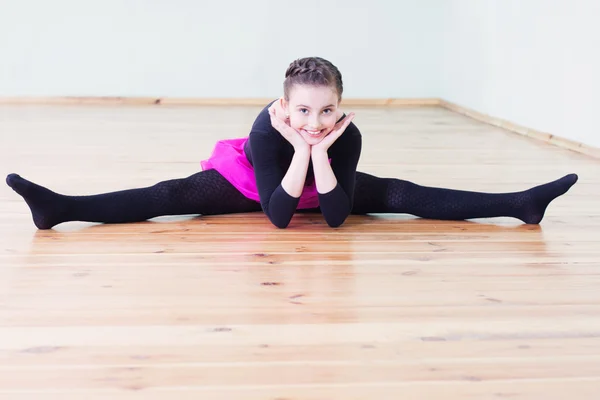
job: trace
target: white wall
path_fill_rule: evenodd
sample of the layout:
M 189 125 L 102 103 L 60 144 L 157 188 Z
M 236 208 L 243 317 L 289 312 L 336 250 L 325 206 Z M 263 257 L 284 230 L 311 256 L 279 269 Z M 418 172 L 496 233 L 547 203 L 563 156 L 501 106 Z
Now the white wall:
M 345 97 L 406 98 L 439 97 L 521 125 L 600 147 L 600 125 L 594 113 L 600 102 L 600 0 L 310 0 L 296 1 L 274 0 L 232 0 L 210 1 L 180 0 L 18 0 L 0 0 L 0 96 L 140 96 L 183 97 L 272 97 L 280 95 L 284 71 L 293 59 L 309 55 L 319 55 L 329 59 L 342 70 L 346 87 Z
M 443 63 L 441 97 L 469 108 L 531 128 L 595 146 L 600 147 L 600 120 L 596 115 L 600 106 L 600 0 L 451 0 L 448 17 L 444 22 Z
M 285 71 L 290 62 L 299 57 L 318 55 L 329 59 L 341 69 L 347 89 L 345 97 L 431 97 L 438 95 L 441 55 L 439 27 L 444 17 L 438 5 L 445 0 L 342 0 L 338 1 L 320 0 L 287 1 L 283 0 L 230 0 L 208 1 L 184 0 L 0 0 L 0 96 L 155 96 L 178 97 L 270 97 L 280 96 Z

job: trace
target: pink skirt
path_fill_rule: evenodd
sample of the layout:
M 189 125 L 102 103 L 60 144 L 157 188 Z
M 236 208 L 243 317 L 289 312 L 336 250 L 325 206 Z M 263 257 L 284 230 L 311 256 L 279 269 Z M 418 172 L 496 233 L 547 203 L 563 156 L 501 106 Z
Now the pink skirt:
M 244 146 L 248 137 L 224 140 L 221 140 L 217 142 L 209 159 L 201 161 L 202 170 L 214 169 L 217 171 L 239 191 L 247 198 L 260 202 L 254 171 L 244 152 Z M 297 209 L 302 209 L 315 208 L 319 206 L 317 190 L 314 181 L 309 185 L 305 185 L 298 204 Z

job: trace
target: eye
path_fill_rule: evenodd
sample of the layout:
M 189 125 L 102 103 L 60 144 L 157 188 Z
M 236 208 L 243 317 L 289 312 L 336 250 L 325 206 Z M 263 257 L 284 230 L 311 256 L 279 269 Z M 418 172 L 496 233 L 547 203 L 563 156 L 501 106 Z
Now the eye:
M 323 112 L 327 114 L 331 113 L 332 110 L 330 109 L 325 109 Z
M 308 111 L 309 110 L 305 108 L 301 108 L 299 111 L 303 114 L 307 113 Z

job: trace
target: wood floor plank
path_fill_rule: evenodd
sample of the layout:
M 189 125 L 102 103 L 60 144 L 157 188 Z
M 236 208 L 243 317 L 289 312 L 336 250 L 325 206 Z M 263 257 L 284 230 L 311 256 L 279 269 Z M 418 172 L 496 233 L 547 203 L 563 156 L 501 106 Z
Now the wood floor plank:
M 1 357 L 0 365 L 4 369 L 27 367 L 41 367 L 85 365 L 98 367 L 107 366 L 143 366 L 189 364 L 198 363 L 275 362 L 284 360 L 293 361 L 371 361 L 402 360 L 406 361 L 445 360 L 449 361 L 491 359 L 529 359 L 553 357 L 575 358 L 579 356 L 594 356 L 600 353 L 600 341 L 596 338 L 551 338 L 539 339 L 523 338 L 519 339 L 501 338 L 490 340 L 478 340 L 474 338 L 466 338 L 462 340 L 444 340 L 440 337 L 422 337 L 411 340 L 361 341 L 350 343 L 274 344 L 263 343 L 259 344 L 191 345 L 162 345 L 148 346 L 133 344 L 126 347 L 118 346 L 39 346 L 8 348 L 0 348 Z
M 274 385 L 262 386 L 258 385 L 235 387 L 228 385 L 217 387 L 178 387 L 142 389 L 138 386 L 119 389 L 83 389 L 24 391 L 16 391 L 4 392 L 9 399 L 26 400 L 38 399 L 41 394 L 46 399 L 76 400 L 84 396 L 94 400 L 109 398 L 119 400 L 135 400 L 144 399 L 155 400 L 174 397 L 184 400 L 203 398 L 222 399 L 258 400 L 267 398 L 297 400 L 297 399 L 310 400 L 337 398 L 355 400 L 369 398 L 400 398 L 409 400 L 432 399 L 447 399 L 450 393 L 458 399 L 471 398 L 476 399 L 514 397 L 525 400 L 535 400 L 541 398 L 552 400 L 562 400 L 577 392 L 577 399 L 592 400 L 597 399 L 597 390 L 600 378 L 566 378 L 560 379 L 505 380 L 477 382 L 404 382 L 350 383 L 346 384 Z
M 343 385 L 366 384 L 393 384 L 399 380 L 411 382 L 476 382 L 500 380 L 513 381 L 532 379 L 546 380 L 572 378 L 597 378 L 600 373 L 600 356 L 580 356 L 543 359 L 492 359 L 442 361 L 438 360 L 408 361 L 389 361 L 365 360 L 357 362 L 340 361 L 326 362 L 288 361 L 249 363 L 218 363 L 178 365 L 131 366 L 119 367 L 74 365 L 70 367 L 54 366 L 42 367 L 0 368 L 0 386 L 9 391 L 25 387 L 31 390 L 64 390 L 72 387 L 73 381 L 78 382 L 77 389 L 102 389 L 116 386 L 123 388 L 171 387 L 210 386 L 234 388 L 238 386 L 266 386 L 275 383 L 282 386 L 293 385 L 315 386 L 333 384 Z

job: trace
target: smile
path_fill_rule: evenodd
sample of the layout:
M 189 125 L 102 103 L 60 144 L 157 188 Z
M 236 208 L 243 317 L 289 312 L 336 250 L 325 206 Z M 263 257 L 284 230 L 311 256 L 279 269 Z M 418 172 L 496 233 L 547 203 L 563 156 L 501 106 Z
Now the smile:
M 303 131 L 307 133 L 308 135 L 313 136 L 319 136 L 322 132 L 322 130 L 314 131 L 307 130 L 303 129 Z

